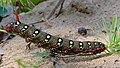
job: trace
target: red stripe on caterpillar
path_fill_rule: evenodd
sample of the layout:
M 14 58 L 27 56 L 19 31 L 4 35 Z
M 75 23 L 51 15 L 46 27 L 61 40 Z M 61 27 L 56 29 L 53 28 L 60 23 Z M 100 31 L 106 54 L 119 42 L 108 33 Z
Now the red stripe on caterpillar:
M 49 50 L 53 53 L 55 53 L 67 55 L 76 54 L 80 53 L 81 54 L 85 53 L 85 54 L 89 53 L 94 54 L 100 53 L 104 51 L 106 49 L 104 44 L 102 42 L 92 41 L 82 41 L 84 42 L 78 41 L 74 41 L 66 39 L 60 38 L 56 36 L 53 36 L 45 32 L 41 31 L 38 29 L 36 29 L 36 28 L 20 22 L 21 21 L 16 21 L 18 22 L 11 23 L 6 26 L 6 31 L 10 33 L 15 33 L 26 39 L 28 41 L 35 43 L 40 46 L 44 48 L 50 49 Z

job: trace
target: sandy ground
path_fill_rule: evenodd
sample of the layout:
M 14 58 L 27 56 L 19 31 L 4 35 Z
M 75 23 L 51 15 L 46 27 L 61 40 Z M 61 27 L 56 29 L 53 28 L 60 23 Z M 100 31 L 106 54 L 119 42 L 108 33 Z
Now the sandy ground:
M 23 13 L 20 15 L 20 19 L 21 21 L 26 23 L 27 24 L 38 22 L 40 23 L 34 25 L 38 28 L 52 35 L 54 35 L 74 40 L 83 41 L 87 40 L 92 41 L 97 40 L 96 37 L 97 37 L 101 34 L 98 33 L 101 32 L 102 26 L 102 17 L 106 17 L 104 18 L 110 21 L 114 15 L 118 15 L 116 16 L 120 17 L 120 0 L 86 0 L 87 3 L 80 1 L 82 7 L 87 6 L 90 10 L 90 11 L 92 10 L 93 12 L 89 14 L 82 13 L 78 11 L 77 10 L 77 9 L 73 7 L 72 9 L 71 5 L 73 4 L 77 4 L 75 3 L 76 2 L 72 3 L 72 0 L 66 0 L 63 9 L 63 13 L 61 13 L 56 19 L 54 14 L 49 21 L 48 19 L 46 22 L 41 22 L 39 21 L 47 17 L 56 4 L 58 0 L 49 0 L 38 5 L 31 11 L 27 13 Z M 18 66 L 16 62 L 15 63 L 15 59 L 21 59 L 27 62 L 35 64 L 38 64 L 38 59 L 40 58 L 33 58 L 33 55 L 30 53 L 43 51 L 43 49 L 40 49 L 34 46 L 36 45 L 32 44 L 32 49 L 30 50 L 26 50 L 24 46 L 28 44 L 23 39 L 19 37 L 16 37 L 6 42 L 3 48 L 5 49 L 5 54 L 3 57 L 3 62 L 0 66 L 0 68 L 18 68 Z M 60 68 L 120 68 L 120 64 L 119 66 L 120 60 L 119 55 L 110 55 L 112 56 L 103 57 L 101 58 L 88 61 L 70 62 L 62 64 L 63 63 L 59 63 Z M 79 27 L 84 27 L 91 30 L 88 31 L 88 35 L 85 37 L 84 37 L 77 33 Z M 52 61 L 49 61 L 43 64 L 40 64 L 40 68 L 53 68 Z M 2 24 L 5 24 L 5 22 L 8 22 L 10 18 L 9 18 L 2 20 Z M 105 43 L 104 39 L 100 39 L 102 40 L 98 40 Z M 96 21 L 99 25 L 99 27 L 97 26 L 96 25 Z M 58 12 L 58 11 L 59 10 L 55 11 Z M 76 1 L 78 0 L 73 0 Z

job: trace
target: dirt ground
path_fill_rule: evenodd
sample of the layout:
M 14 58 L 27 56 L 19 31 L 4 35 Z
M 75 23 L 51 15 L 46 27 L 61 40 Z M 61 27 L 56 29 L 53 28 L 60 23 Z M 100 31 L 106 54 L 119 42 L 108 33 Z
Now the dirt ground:
M 35 27 L 40 29 L 52 35 L 58 36 L 69 39 L 80 41 L 92 41 L 96 40 L 106 43 L 104 39 L 105 38 L 98 37 L 101 35 L 100 33 L 103 28 L 102 27 L 102 17 L 106 17 L 104 18 L 109 21 L 112 20 L 113 16 L 116 15 L 119 17 L 120 17 L 120 0 L 87 0 L 79 2 L 79 3 L 79 7 L 88 7 L 88 11 L 90 11 L 90 14 L 87 14 L 78 10 L 80 9 L 75 7 L 71 7 L 72 4 L 78 4 L 76 1 L 80 1 L 78 0 L 74 0 L 75 1 L 74 3 L 73 0 L 70 0 L 66 0 L 64 4 L 63 11 L 57 18 L 55 18 L 55 14 L 49 19 L 51 20 L 47 20 L 44 22 L 39 22 L 44 19 L 48 16 L 51 11 L 55 6 L 58 0 L 48 0 L 36 6 L 32 11 L 25 13 L 20 14 L 20 19 L 21 21 L 26 23 L 27 24 L 38 22 L 40 23 L 35 24 Z M 3 62 L 4 63 L 0 64 L 0 68 L 18 68 L 18 66 L 16 62 L 15 63 L 15 59 L 21 59 L 29 63 L 36 64 L 38 64 L 38 59 L 41 59 L 39 58 L 34 58 L 32 53 L 35 52 L 40 52 L 45 50 L 41 49 L 40 49 L 34 46 L 36 45 L 32 44 L 31 48 L 33 49 L 29 50 L 26 50 L 25 48 L 28 43 L 25 42 L 24 39 L 16 36 L 15 38 L 6 42 L 3 48 L 5 49 L 5 54 L 3 57 Z M 120 56 L 118 55 L 112 55 L 110 56 L 104 57 L 92 60 L 86 61 L 80 61 L 64 63 L 59 63 L 58 65 L 60 66 L 57 68 L 120 68 Z M 78 28 L 81 28 L 79 27 L 84 27 L 88 29 L 88 33 L 85 37 L 78 34 Z M 48 61 L 43 64 L 40 64 L 40 68 L 53 68 L 53 66 L 52 61 Z M 2 22 L 2 24 L 8 23 L 11 17 L 8 18 L 4 19 Z M 97 22 L 99 25 L 98 27 L 96 24 Z M 97 37 L 101 40 L 99 40 L 95 37 Z M 57 9 L 56 14 L 58 11 Z

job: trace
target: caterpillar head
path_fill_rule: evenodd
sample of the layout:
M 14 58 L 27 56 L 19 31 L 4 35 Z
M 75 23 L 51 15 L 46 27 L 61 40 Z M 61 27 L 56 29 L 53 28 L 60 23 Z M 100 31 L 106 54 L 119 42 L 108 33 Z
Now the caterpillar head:
M 16 27 L 17 27 L 22 23 L 19 21 L 15 21 L 17 22 L 12 22 L 6 25 L 5 30 L 8 32 L 10 32 L 14 31 Z
M 97 42 L 98 44 L 99 45 L 95 46 L 95 50 L 92 52 L 95 54 L 103 52 L 106 48 L 105 49 L 105 44 L 104 44 L 101 42 Z

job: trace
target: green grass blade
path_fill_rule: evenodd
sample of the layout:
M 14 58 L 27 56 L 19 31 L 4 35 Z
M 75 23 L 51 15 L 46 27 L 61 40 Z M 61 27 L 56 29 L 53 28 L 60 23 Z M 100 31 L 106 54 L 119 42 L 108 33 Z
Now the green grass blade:
M 117 26 L 117 16 L 114 16 L 113 20 L 114 28 L 114 32 Z
M 20 1 L 23 6 L 27 6 L 28 4 L 27 0 L 20 0 Z
M 103 18 L 103 25 L 104 27 L 106 32 L 108 33 L 108 28 L 106 20 Z

